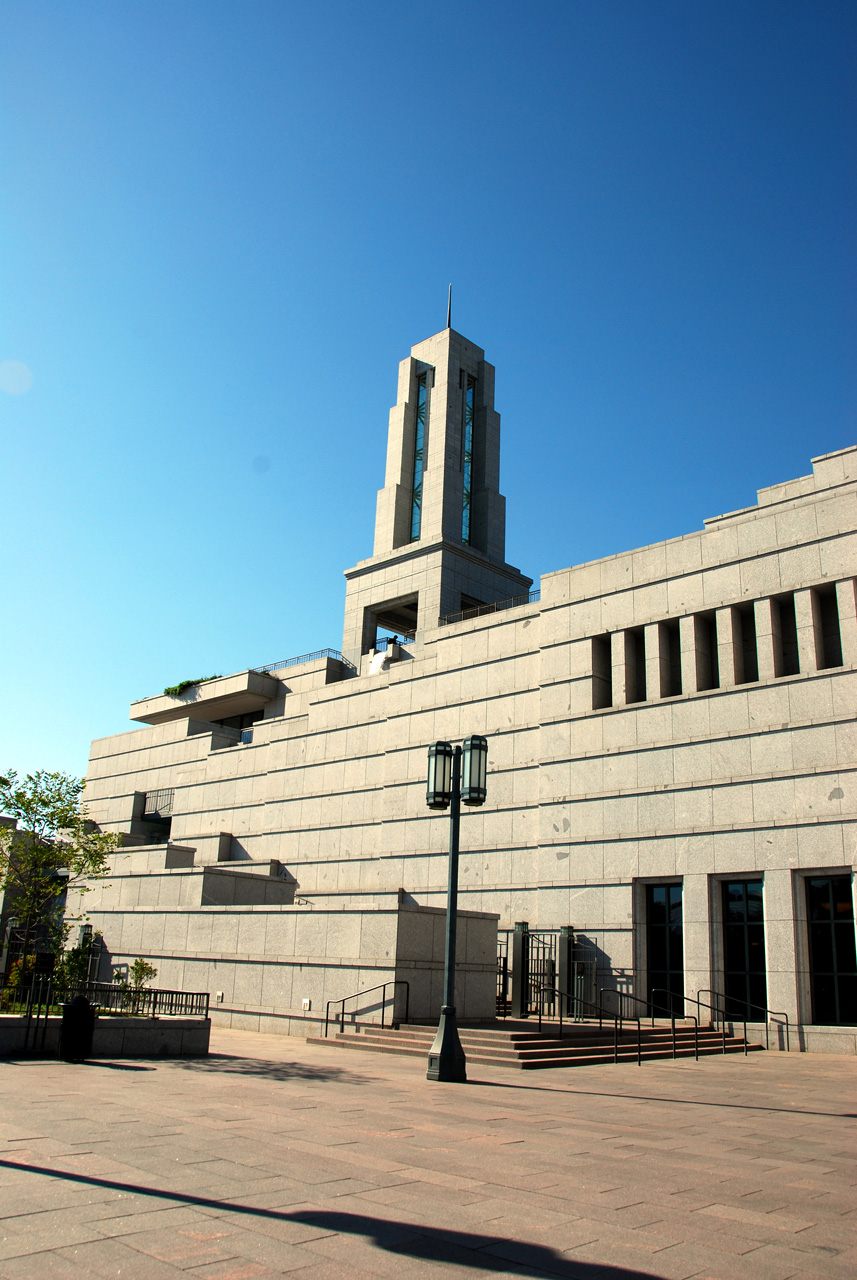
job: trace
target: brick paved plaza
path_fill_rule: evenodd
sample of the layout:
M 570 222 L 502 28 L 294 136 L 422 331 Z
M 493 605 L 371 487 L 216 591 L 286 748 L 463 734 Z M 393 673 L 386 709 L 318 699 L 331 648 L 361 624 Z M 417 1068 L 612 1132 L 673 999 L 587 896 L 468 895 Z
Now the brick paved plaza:
M 523 1072 L 476 1067 L 465 1086 L 429 1084 L 421 1064 L 388 1056 L 351 1054 L 290 1039 L 216 1029 L 210 1059 L 70 1065 L 52 1061 L 2 1063 L 1 1280 L 78 1280 L 89 1276 L 131 1280 L 263 1280 L 293 1273 L 309 1280 L 390 1276 L 569 1276 L 621 1280 L 630 1276 L 852 1280 L 857 1271 L 857 1107 L 854 1058 L 762 1053 L 707 1061 Z

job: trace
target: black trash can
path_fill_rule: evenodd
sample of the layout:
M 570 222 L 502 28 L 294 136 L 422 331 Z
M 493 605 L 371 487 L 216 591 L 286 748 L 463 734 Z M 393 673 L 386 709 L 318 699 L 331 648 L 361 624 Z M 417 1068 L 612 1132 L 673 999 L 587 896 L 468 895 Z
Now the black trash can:
M 67 1062 L 81 1062 L 92 1055 L 92 1051 L 95 1016 L 94 1008 L 85 997 L 78 995 L 63 1006 L 62 1022 L 59 1049 L 59 1056 Z

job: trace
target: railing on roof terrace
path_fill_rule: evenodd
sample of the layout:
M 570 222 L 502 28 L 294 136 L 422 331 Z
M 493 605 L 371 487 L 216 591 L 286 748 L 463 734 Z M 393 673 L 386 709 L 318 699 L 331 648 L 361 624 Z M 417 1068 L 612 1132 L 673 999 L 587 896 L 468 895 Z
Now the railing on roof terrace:
M 397 645 L 402 646 L 412 645 L 415 641 L 415 635 L 409 635 L 407 636 L 385 637 L 376 639 L 374 647 L 376 652 L 382 652 L 387 650 L 394 641 Z
M 352 671 L 356 671 L 354 665 L 344 657 L 342 653 L 331 648 L 327 648 L 251 669 L 256 673 L 264 674 L 313 661 L 329 658 L 335 659 Z
M 442 626 L 476 618 L 531 603 L 540 601 L 540 588 L 526 594 L 475 607 L 450 614 L 439 616 L 438 625 Z

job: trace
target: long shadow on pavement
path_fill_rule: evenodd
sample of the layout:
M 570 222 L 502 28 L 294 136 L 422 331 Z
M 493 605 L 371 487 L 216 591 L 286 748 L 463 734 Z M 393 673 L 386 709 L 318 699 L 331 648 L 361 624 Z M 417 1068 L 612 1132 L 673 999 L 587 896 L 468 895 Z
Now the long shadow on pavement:
M 774 1107 L 752 1103 L 744 1104 L 712 1101 L 705 1099 L 687 1099 L 654 1095 L 635 1095 L 628 1093 L 623 1093 L 510 1083 L 469 1079 L 467 1084 L 481 1087 L 557 1093 L 561 1095 L 606 1098 L 614 1098 L 618 1100 L 653 1102 L 681 1105 L 772 1112 L 790 1115 L 804 1115 L 840 1119 L 857 1119 L 857 1113 L 846 1113 L 806 1110 L 795 1107 Z
M 512 1273 L 532 1277 L 560 1277 L 570 1280 L 658 1280 L 657 1274 L 612 1266 L 604 1263 L 577 1261 L 552 1248 L 498 1236 L 488 1236 L 393 1221 L 377 1217 L 339 1211 L 311 1210 L 292 1212 L 275 1210 L 55 1169 L 0 1159 L 0 1167 L 71 1182 L 157 1198 L 221 1212 L 231 1212 L 284 1222 L 297 1222 L 337 1234 L 352 1234 L 364 1237 L 385 1251 L 414 1258 L 474 1267 L 482 1271 Z
M 378 1078 L 334 1066 L 318 1066 L 296 1061 L 276 1061 L 223 1054 L 210 1054 L 204 1058 L 195 1059 L 185 1058 L 171 1060 L 174 1064 L 184 1069 L 205 1073 L 230 1073 L 282 1081 L 298 1079 L 360 1084 L 373 1082 Z

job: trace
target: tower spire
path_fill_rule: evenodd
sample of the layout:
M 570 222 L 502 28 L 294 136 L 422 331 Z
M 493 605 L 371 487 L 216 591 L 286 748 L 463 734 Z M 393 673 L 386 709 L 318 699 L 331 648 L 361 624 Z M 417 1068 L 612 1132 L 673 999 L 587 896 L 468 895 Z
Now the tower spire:
M 448 299 L 448 304 L 447 319 L 446 328 L 449 329 L 451 328 L 451 294 L 452 286 L 450 282 L 449 286 Z

